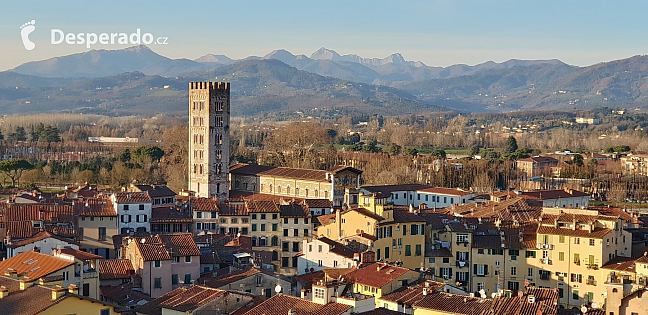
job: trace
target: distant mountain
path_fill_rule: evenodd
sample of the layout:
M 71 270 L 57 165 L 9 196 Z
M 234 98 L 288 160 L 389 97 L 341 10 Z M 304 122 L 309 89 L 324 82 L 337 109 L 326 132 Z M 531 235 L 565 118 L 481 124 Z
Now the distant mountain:
M 12 69 L 15 73 L 46 77 L 54 77 L 73 78 L 86 77 L 90 78 L 114 75 L 126 72 L 141 71 L 151 75 L 173 76 L 193 71 L 206 71 L 214 67 L 186 59 L 175 60 L 160 55 L 143 45 L 118 50 L 92 50 L 87 52 L 52 58 L 46 60 L 29 62 Z
M 205 54 L 207 55 L 205 55 L 200 57 L 194 60 L 194 61 L 202 63 L 217 63 L 226 65 L 234 62 L 236 61 L 224 55 Z

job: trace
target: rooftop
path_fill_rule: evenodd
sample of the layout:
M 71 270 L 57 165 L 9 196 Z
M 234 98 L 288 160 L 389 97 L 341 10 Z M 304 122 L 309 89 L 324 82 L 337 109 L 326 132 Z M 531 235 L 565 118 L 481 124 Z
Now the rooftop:
M 128 279 L 134 276 L 135 273 L 134 268 L 130 260 L 126 259 L 109 259 L 105 260 L 99 260 L 99 276 L 100 280 L 123 279 Z
M 50 274 L 74 264 L 76 262 L 56 257 L 50 255 L 42 254 L 31 250 L 19 254 L 13 257 L 0 262 L 0 271 L 4 274 L 6 270 L 10 268 L 14 270 L 19 274 L 23 274 L 33 281 Z
M 371 286 L 379 288 L 384 286 L 408 272 L 410 269 L 399 267 L 377 262 L 356 270 L 347 275 L 351 280 L 358 284 Z
M 348 311 L 353 306 L 336 303 L 329 303 L 325 305 L 316 303 L 296 297 L 282 294 L 278 294 L 257 305 L 243 314 L 246 315 L 287 315 L 289 310 L 294 310 L 294 315 L 339 315 Z

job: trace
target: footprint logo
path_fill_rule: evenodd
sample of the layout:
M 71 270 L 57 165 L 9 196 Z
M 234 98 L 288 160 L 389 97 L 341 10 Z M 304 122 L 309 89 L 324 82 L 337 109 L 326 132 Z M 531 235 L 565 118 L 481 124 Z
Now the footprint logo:
M 30 42 L 29 36 L 35 29 L 35 20 L 32 20 L 20 26 L 21 30 L 21 36 L 24 46 L 26 50 L 32 50 L 35 48 L 35 44 L 31 41 Z

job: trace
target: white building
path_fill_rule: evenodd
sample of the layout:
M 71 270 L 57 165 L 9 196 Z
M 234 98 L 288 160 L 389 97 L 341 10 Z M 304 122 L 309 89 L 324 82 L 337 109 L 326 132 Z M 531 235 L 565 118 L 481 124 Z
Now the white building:
M 375 186 L 367 186 L 361 187 L 361 191 L 365 194 L 376 193 L 381 193 L 385 196 L 389 196 L 388 201 L 398 206 L 407 206 L 411 204 L 415 207 L 424 204 L 431 208 L 443 208 L 451 206 L 455 204 L 460 204 L 473 203 L 474 193 L 460 189 L 437 187 L 430 187 L 422 185 L 413 184 L 409 185 L 397 185 Z
M 7 258 L 13 257 L 19 254 L 30 250 L 34 250 L 46 254 L 51 253 L 53 249 L 71 248 L 75 249 L 79 249 L 78 244 L 72 240 L 64 238 L 60 236 L 52 234 L 46 231 L 42 231 L 29 238 L 7 244 Z
M 303 244 L 302 255 L 298 256 L 297 265 L 297 274 L 300 275 L 307 273 L 316 272 L 322 270 L 322 268 L 350 268 L 358 265 L 360 259 L 360 255 L 350 248 L 342 244 L 325 237 L 311 240 L 304 239 Z
M 570 189 L 563 190 L 542 190 L 526 192 L 518 192 L 516 193 L 528 199 L 541 201 L 543 207 L 555 207 L 564 208 L 573 207 L 577 208 L 582 207 L 588 207 L 589 203 L 590 195 L 586 193 Z
M 111 200 L 118 214 L 119 222 L 119 228 L 120 234 L 126 234 L 130 232 L 141 231 L 146 232 L 150 232 L 150 221 L 152 210 L 152 199 L 146 191 L 142 192 L 117 192 L 111 196 Z

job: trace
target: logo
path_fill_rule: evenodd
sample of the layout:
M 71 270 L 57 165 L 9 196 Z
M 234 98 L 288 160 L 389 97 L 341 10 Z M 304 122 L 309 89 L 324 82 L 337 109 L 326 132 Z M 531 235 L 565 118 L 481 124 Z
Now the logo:
M 166 45 L 169 37 L 155 37 L 152 33 L 143 33 L 139 27 L 134 32 L 130 33 L 117 32 L 113 33 L 69 33 L 59 29 L 51 29 L 51 34 L 50 45 L 66 44 L 71 45 L 85 45 L 88 49 L 95 45 L 139 45 L 143 44 L 146 45 L 155 44 Z M 34 49 L 36 45 L 29 39 L 29 35 L 35 31 L 35 20 L 31 20 L 21 25 L 21 36 L 23 44 L 26 50 L 30 51 Z
M 29 35 L 35 30 L 35 20 L 32 20 L 20 26 L 21 30 L 21 36 L 23 44 L 26 50 L 32 50 L 35 48 L 35 44 L 29 39 Z

